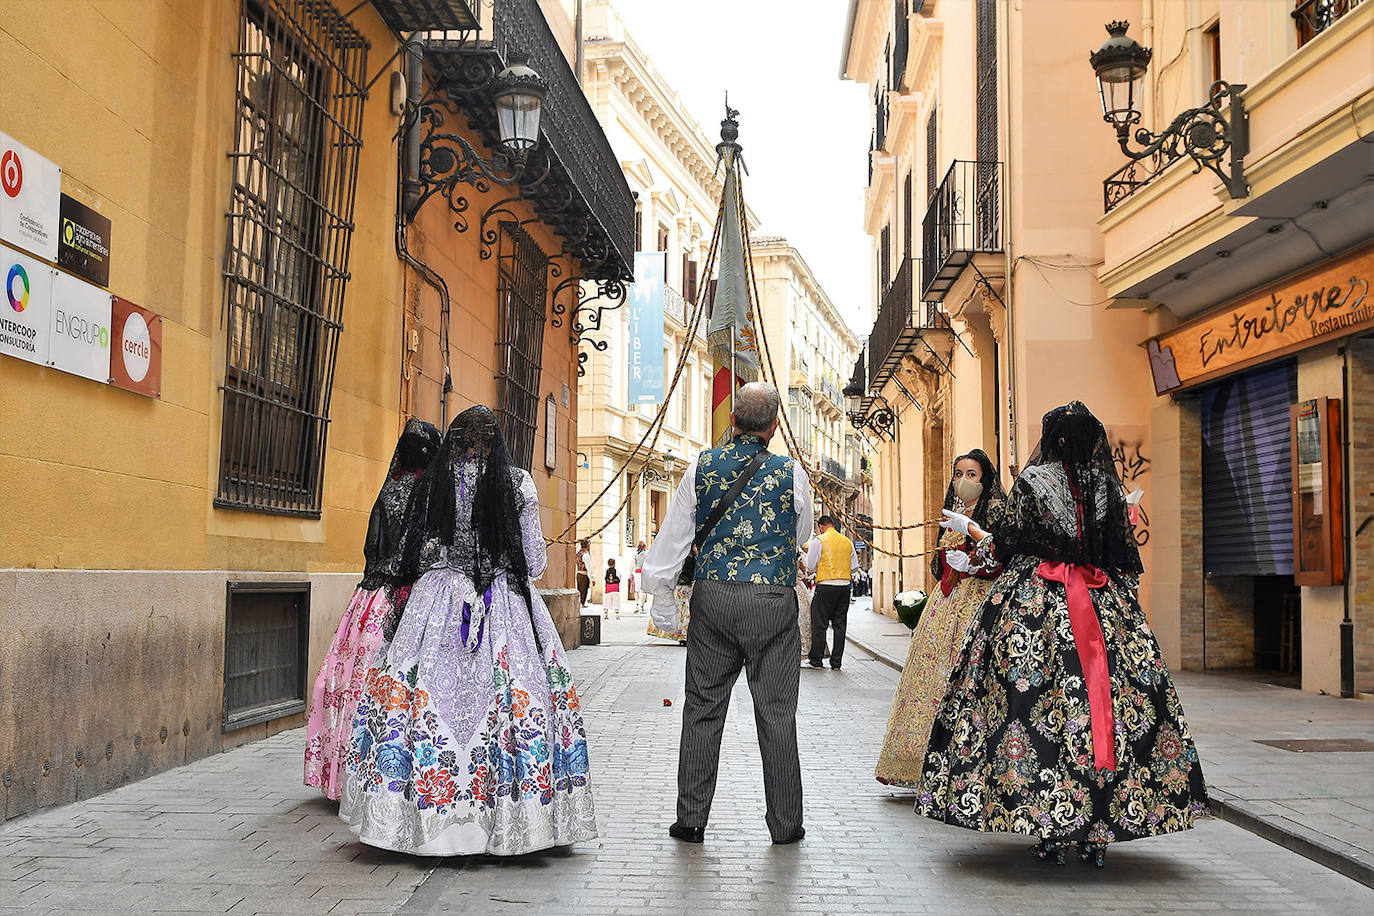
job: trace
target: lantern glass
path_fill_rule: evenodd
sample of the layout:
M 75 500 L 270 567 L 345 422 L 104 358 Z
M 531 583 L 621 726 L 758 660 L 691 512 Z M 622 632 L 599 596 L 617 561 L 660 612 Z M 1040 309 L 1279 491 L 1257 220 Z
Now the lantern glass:
M 1131 67 L 1120 67 L 1099 75 L 1098 80 L 1104 119 L 1119 129 L 1123 129 L 1140 120 L 1139 94 L 1144 70 L 1139 71 L 1139 75 L 1133 75 Z
M 517 156 L 522 156 L 531 150 L 538 142 L 542 105 L 547 89 L 543 79 L 528 64 L 527 55 L 511 54 L 511 64 L 496 75 L 494 96 L 500 141 L 507 151 Z

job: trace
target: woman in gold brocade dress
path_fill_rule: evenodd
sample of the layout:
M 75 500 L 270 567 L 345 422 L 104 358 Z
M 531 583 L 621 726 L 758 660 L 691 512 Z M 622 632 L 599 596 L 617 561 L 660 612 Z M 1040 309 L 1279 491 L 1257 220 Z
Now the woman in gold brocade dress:
M 876 779 L 884 784 L 915 788 L 918 784 L 934 717 L 945 692 L 951 668 L 960 651 L 966 631 L 1001 569 L 1000 565 L 982 566 L 973 555 L 973 543 L 965 536 L 952 531 L 944 531 L 930 569 L 938 584 L 910 640 L 908 653 L 889 718 L 886 735 L 875 772 Z M 985 530 L 996 530 L 1002 516 L 1004 495 L 996 469 L 983 451 L 978 448 L 956 459 L 944 506 L 973 516 Z

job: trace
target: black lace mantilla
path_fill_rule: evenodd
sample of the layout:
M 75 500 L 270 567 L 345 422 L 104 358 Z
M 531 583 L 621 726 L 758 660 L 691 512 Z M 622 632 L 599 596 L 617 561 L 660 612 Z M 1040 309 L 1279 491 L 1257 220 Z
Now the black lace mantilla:
M 415 481 L 437 452 L 440 442 L 440 433 L 434 425 L 412 417 L 407 422 L 395 448 L 386 479 L 373 505 L 364 548 L 365 566 L 361 588 L 374 589 L 386 585 L 404 584 L 402 570 L 402 551 L 406 521 L 406 511 Z
M 1143 567 L 1130 523 L 1124 489 L 1113 462 L 1104 426 L 1083 403 L 1075 401 L 1046 413 L 1042 425 L 1042 439 L 1027 467 L 1011 489 L 1005 517 L 992 542 L 998 559 L 1004 562 L 1017 555 L 1028 555 L 1054 561 L 1092 565 L 1111 573 L 1141 574 Z
M 462 411 L 451 423 L 435 458 L 416 483 L 410 505 L 403 564 L 412 579 L 442 564 L 464 572 L 480 596 L 493 582 L 498 572 L 507 572 L 507 583 L 530 603 L 530 576 L 520 521 L 525 502 L 520 490 L 523 474 L 514 464 L 492 409 L 481 405 Z

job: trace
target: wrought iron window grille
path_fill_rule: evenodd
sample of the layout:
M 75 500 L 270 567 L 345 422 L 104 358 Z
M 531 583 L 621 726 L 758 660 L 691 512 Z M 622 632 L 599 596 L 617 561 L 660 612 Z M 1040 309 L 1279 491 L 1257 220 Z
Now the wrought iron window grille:
M 498 320 L 497 413 L 514 462 L 527 470 L 531 469 L 538 416 L 549 258 L 529 233 L 515 221 L 502 222 L 498 257 Z
M 226 354 L 217 507 L 319 518 L 330 405 L 352 233 L 368 43 L 332 4 L 318 0 L 248 0 L 242 7 L 237 65 L 236 144 L 229 156 L 232 173 L 223 269 Z

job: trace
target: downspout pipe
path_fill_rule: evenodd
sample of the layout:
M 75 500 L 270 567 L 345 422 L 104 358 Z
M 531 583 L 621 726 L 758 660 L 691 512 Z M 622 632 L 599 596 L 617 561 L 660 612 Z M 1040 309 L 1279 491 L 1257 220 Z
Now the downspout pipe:
M 450 359 L 450 329 L 451 299 L 447 284 L 439 273 L 409 251 L 407 243 L 407 227 L 418 209 L 421 189 L 419 178 L 421 158 L 420 119 L 419 115 L 423 94 L 423 43 L 415 37 L 406 43 L 407 59 L 407 103 L 398 158 L 399 188 L 395 243 L 397 255 L 405 263 L 413 267 L 424 281 L 436 290 L 440 297 L 440 342 L 444 367 L 440 396 L 441 418 L 446 429 L 449 419 L 448 406 L 449 396 L 453 389 Z
M 423 42 L 416 38 L 412 38 L 406 42 L 407 64 L 407 116 L 409 120 L 406 126 L 404 140 L 405 175 L 403 185 L 403 204 L 404 216 L 407 221 L 413 218 L 421 195 L 419 176 L 421 161 L 421 143 L 420 134 L 422 127 L 419 116 L 420 107 L 423 96 L 423 71 L 424 51 Z
M 1350 381 L 1350 346 L 1342 347 L 1342 418 L 1340 439 L 1342 450 L 1342 491 L 1339 497 L 1345 501 L 1343 544 L 1345 555 L 1343 567 L 1345 571 L 1343 618 L 1340 625 L 1340 644 L 1339 653 L 1341 698 L 1352 698 L 1356 696 L 1355 668 L 1354 628 L 1351 610 L 1353 586 L 1351 574 L 1355 548 L 1352 535 L 1354 520 L 1352 516 L 1353 502 L 1349 497 L 1353 492 L 1353 482 L 1351 476 Z

